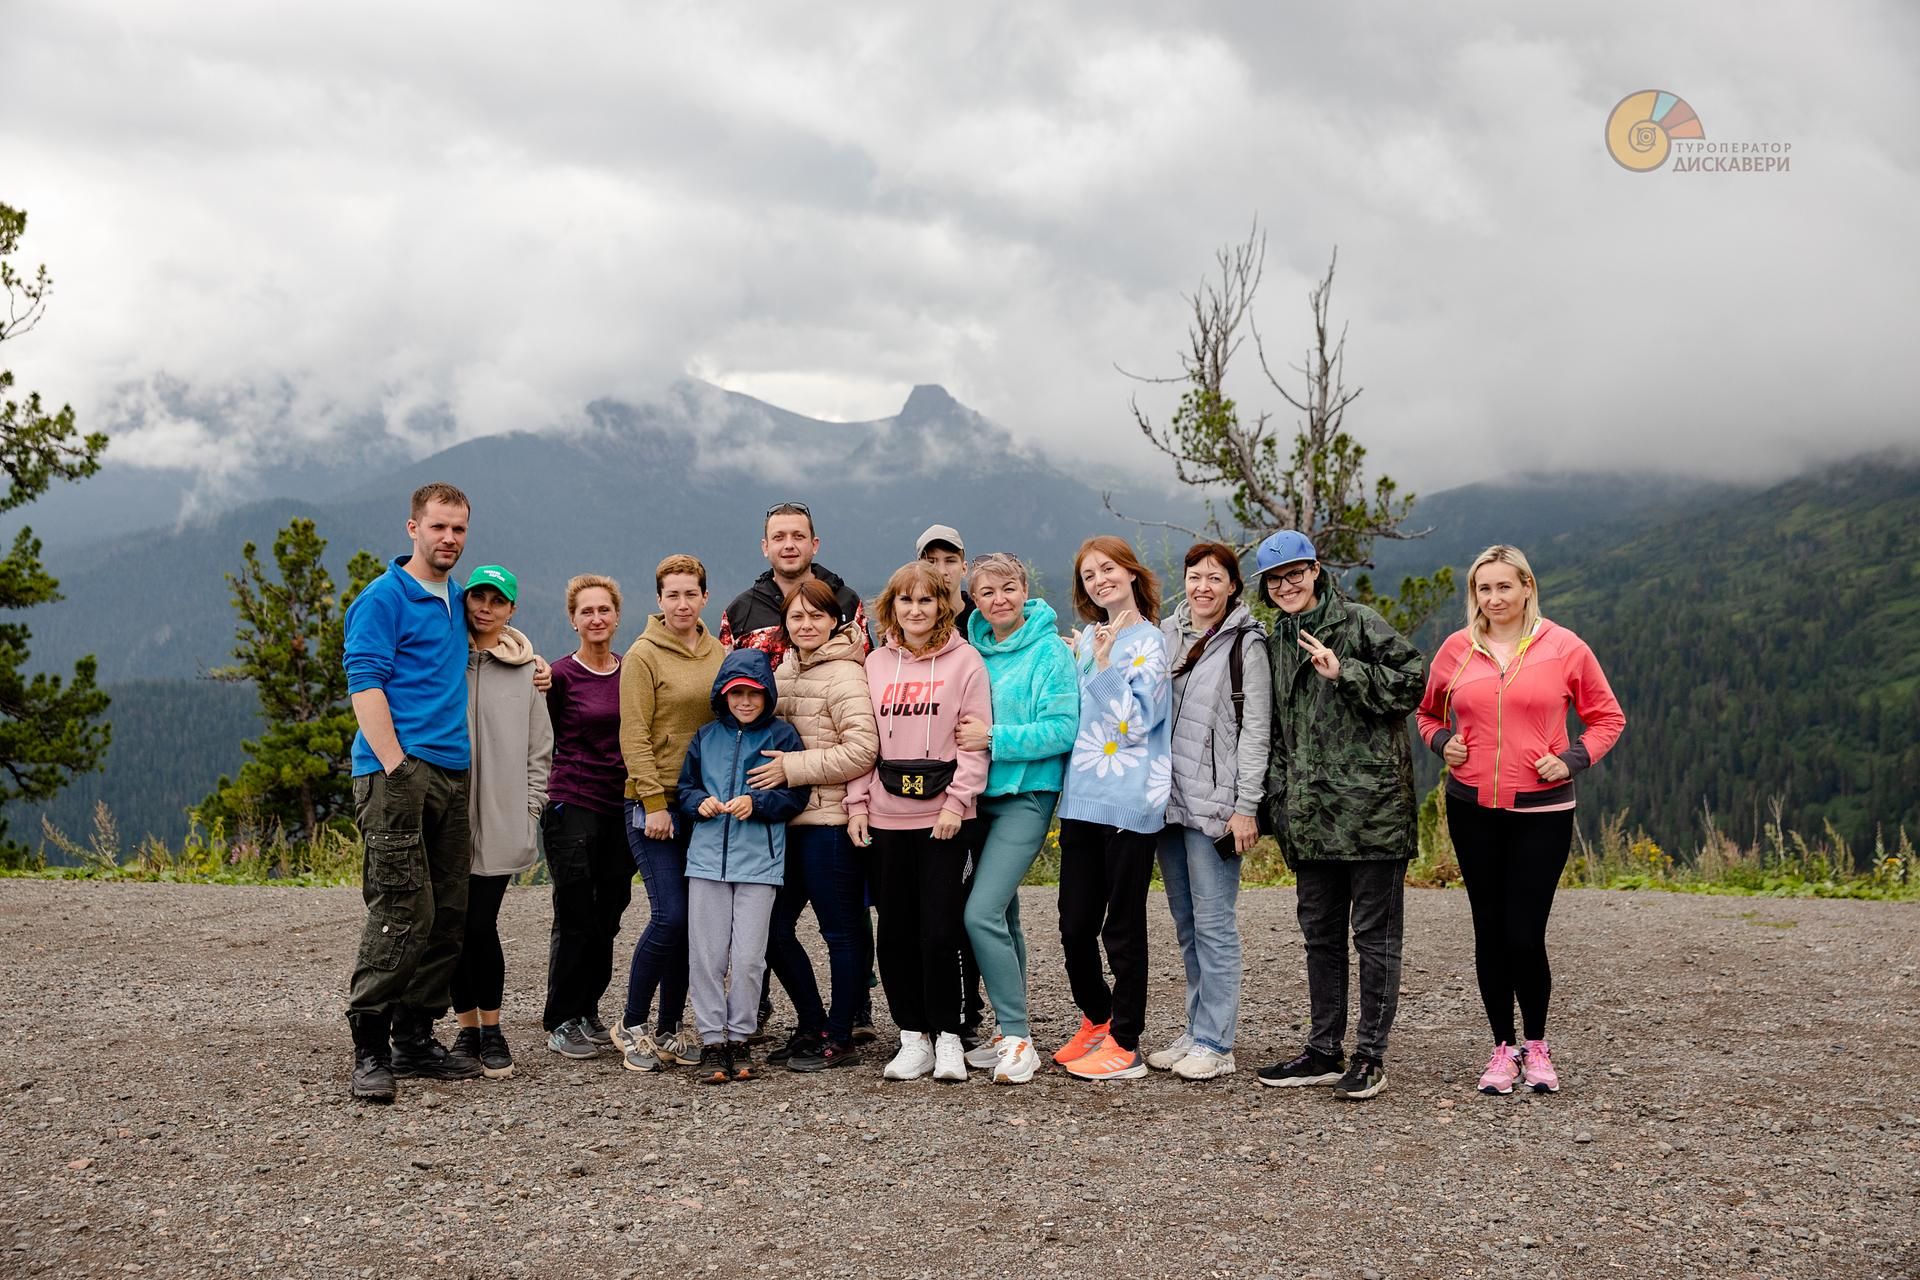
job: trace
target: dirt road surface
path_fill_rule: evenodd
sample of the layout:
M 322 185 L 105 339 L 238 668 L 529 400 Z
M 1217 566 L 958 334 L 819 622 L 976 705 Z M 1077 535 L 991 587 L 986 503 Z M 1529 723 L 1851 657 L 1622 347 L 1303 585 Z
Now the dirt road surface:
M 1557 982 L 1551 1034 L 1565 1087 L 1557 1097 L 1482 1098 L 1472 1088 L 1487 1051 L 1462 893 L 1409 892 L 1407 962 L 1386 1092 L 1367 1104 L 1258 1085 L 1252 1072 L 1302 1043 L 1306 998 L 1291 891 L 1248 891 L 1241 900 L 1247 971 L 1236 1075 L 1214 1082 L 1079 1083 L 1051 1069 L 1028 1087 L 881 1082 L 882 1054 L 851 1070 L 716 1088 L 547 1053 L 537 1023 L 549 914 L 545 890 L 511 890 L 503 915 L 510 974 L 505 1024 L 520 1068 L 515 1080 L 440 1086 L 407 1082 L 390 1109 L 351 1102 L 342 997 L 362 911 L 357 892 L 0 880 L 0 1275 L 582 1277 L 911 1276 L 1389 1277 L 1496 1276 L 1908 1277 L 1920 1275 L 1920 917 L 1913 905 L 1578 892 L 1562 895 L 1551 935 Z M 1048 890 L 1025 890 L 1037 1039 L 1049 1049 L 1073 1029 Z M 1148 1048 L 1172 1038 L 1181 1006 L 1180 966 L 1163 899 L 1154 895 Z M 645 910 L 636 894 L 619 968 Z

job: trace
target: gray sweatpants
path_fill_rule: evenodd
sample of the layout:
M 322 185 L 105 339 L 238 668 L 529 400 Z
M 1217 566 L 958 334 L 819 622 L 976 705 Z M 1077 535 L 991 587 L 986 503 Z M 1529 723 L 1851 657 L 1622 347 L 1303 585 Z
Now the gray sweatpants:
M 744 1042 L 757 1030 L 759 1000 L 764 975 L 770 918 L 777 892 L 774 885 L 724 882 L 690 877 L 687 882 L 688 902 L 689 991 L 696 1027 L 703 1043 Z

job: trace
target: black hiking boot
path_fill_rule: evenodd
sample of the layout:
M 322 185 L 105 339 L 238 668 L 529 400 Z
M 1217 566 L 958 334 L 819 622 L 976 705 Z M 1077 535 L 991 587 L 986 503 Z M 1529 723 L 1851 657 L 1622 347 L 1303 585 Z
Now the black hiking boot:
M 350 1082 L 351 1096 L 357 1101 L 379 1104 L 391 1104 L 395 1098 L 395 1078 L 392 1068 L 388 1024 L 385 1018 L 370 1013 L 349 1017 L 353 1038 L 353 1063 Z
M 421 1015 L 410 1014 L 395 1018 L 392 1031 L 392 1070 L 395 1077 L 458 1081 L 480 1078 L 483 1074 L 481 1063 L 464 1053 L 451 1052 L 432 1036 L 431 1020 Z

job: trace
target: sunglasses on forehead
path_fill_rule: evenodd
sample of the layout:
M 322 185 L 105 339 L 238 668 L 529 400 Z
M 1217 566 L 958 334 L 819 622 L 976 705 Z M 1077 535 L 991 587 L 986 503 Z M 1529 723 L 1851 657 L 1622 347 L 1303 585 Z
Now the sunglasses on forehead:
M 800 514 L 811 517 L 810 507 L 805 502 L 791 501 L 777 502 L 768 508 L 765 513 L 766 517 L 784 514 Z

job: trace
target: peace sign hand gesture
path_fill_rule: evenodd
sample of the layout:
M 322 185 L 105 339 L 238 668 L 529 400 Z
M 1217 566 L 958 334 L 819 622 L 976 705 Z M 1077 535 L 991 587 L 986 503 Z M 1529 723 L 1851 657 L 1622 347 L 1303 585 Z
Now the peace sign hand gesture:
M 1298 644 L 1309 653 L 1312 666 L 1323 677 L 1329 680 L 1336 679 L 1340 673 L 1341 665 L 1337 655 L 1304 629 L 1299 632 Z

